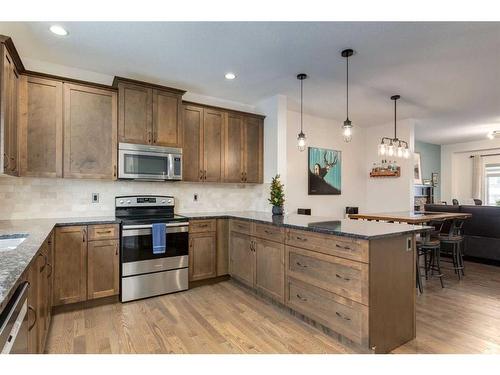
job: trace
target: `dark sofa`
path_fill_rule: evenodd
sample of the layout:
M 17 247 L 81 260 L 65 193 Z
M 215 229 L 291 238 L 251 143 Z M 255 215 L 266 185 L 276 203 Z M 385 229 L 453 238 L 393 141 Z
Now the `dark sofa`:
M 464 252 L 466 256 L 483 259 L 487 261 L 500 262 L 500 207 L 463 205 L 458 206 L 448 205 L 425 204 L 425 211 L 444 212 L 454 212 L 469 213 L 473 216 L 465 221 L 463 229 L 463 233 L 465 237 Z

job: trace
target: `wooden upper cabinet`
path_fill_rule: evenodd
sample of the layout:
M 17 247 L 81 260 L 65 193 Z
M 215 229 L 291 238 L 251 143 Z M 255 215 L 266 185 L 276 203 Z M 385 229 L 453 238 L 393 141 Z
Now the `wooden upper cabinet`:
M 20 115 L 19 121 L 20 155 L 20 176 L 43 177 L 62 177 L 62 171 L 63 115 L 62 82 L 58 81 L 28 76 L 21 76 L 19 97 Z
M 118 84 L 119 110 L 118 120 L 119 124 L 119 141 L 128 143 L 143 144 L 152 143 L 152 112 L 153 90 L 145 86 L 121 82 Z
M 161 90 L 153 89 L 153 144 L 161 146 L 176 147 L 182 147 L 182 123 L 181 119 L 182 105 L 181 107 L 182 100 L 180 95 Z
M 244 160 L 244 170 L 245 176 L 244 178 L 245 182 L 254 183 L 263 183 L 263 120 L 260 118 L 248 116 L 245 119 L 245 129 Z
M 203 149 L 202 140 L 203 118 L 203 107 L 188 105 L 183 105 L 183 136 L 184 140 L 183 149 L 183 180 L 194 182 L 203 180 Z
M 64 177 L 81 178 L 111 179 L 116 178 L 116 160 L 117 154 L 116 125 L 117 97 L 114 91 L 79 85 L 64 83 Z
M 92 299 L 116 295 L 119 293 L 119 240 L 99 240 L 88 242 L 88 262 L 87 299 Z
M 54 258 L 55 256 L 54 273 L 54 305 L 59 305 L 83 301 L 87 299 L 87 241 L 86 226 L 72 226 L 68 227 L 56 227 Z
M 18 134 L 17 130 L 18 108 L 18 85 L 19 77 L 13 61 L 6 48 L 0 44 L 0 50 L 3 68 L 0 74 L 1 78 L 0 99 L 0 128 L 3 128 L 3 139 L 0 134 L 0 140 L 3 144 L 3 171 L 5 174 L 18 175 Z
M 224 182 L 244 182 L 244 121 L 243 116 L 231 113 L 228 113 L 226 120 L 224 139 L 224 149 L 225 153 L 224 170 Z
M 223 137 L 224 133 L 224 112 L 210 109 L 204 109 L 203 122 L 203 157 L 204 175 L 203 180 L 207 182 L 219 182 L 223 181 L 224 149 L 224 141 Z

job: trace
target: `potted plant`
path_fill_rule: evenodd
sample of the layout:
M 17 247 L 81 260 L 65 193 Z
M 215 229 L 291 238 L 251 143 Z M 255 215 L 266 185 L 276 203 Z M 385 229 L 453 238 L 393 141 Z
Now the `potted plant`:
M 279 174 L 272 178 L 270 190 L 270 196 L 269 201 L 272 206 L 272 211 L 273 215 L 283 215 L 283 208 L 285 200 L 284 197 L 284 185 L 280 181 L 280 176 Z

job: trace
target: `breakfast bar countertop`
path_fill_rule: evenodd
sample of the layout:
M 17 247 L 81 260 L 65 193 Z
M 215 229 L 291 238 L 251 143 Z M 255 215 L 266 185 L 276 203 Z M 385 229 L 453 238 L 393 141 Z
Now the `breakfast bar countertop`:
M 426 231 L 431 228 L 418 225 L 400 224 L 343 219 L 328 217 L 314 216 L 291 214 L 280 216 L 274 216 L 270 213 L 255 211 L 240 211 L 238 212 L 184 213 L 180 212 L 179 214 L 190 219 L 203 219 L 230 218 L 296 229 L 335 235 L 368 240 L 422 232 Z

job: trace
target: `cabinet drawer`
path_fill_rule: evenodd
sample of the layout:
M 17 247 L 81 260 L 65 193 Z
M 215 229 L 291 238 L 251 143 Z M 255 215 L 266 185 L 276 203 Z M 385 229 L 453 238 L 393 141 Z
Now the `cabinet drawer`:
M 287 278 L 287 306 L 344 336 L 358 344 L 364 345 L 368 345 L 368 308 L 365 306 L 338 296 L 306 283 L 301 282 L 292 278 Z
M 116 224 L 105 224 L 101 225 L 88 225 L 88 240 L 91 241 L 97 240 L 114 239 L 118 239 L 119 235 L 119 226 Z
M 215 219 L 212 219 L 208 220 L 196 220 L 190 221 L 189 230 L 190 233 L 196 233 L 215 232 L 216 230 L 216 221 Z
M 278 242 L 283 243 L 284 241 L 284 229 L 279 227 L 269 225 L 261 224 L 255 224 L 253 234 L 255 237 L 259 237 L 264 239 Z
M 295 278 L 358 302 L 368 305 L 368 265 L 363 263 L 348 260 L 311 251 L 286 246 L 286 256 L 287 274 Z
M 332 235 L 315 233 L 306 231 L 294 230 L 289 229 L 286 238 L 286 244 L 298 247 L 308 249 L 327 254 L 367 263 L 369 262 L 368 251 L 368 240 L 362 240 L 352 239 L 345 237 L 341 237 Z
M 233 231 L 245 234 L 250 234 L 251 230 L 251 222 L 236 220 L 232 219 L 231 222 L 230 227 L 231 231 Z

